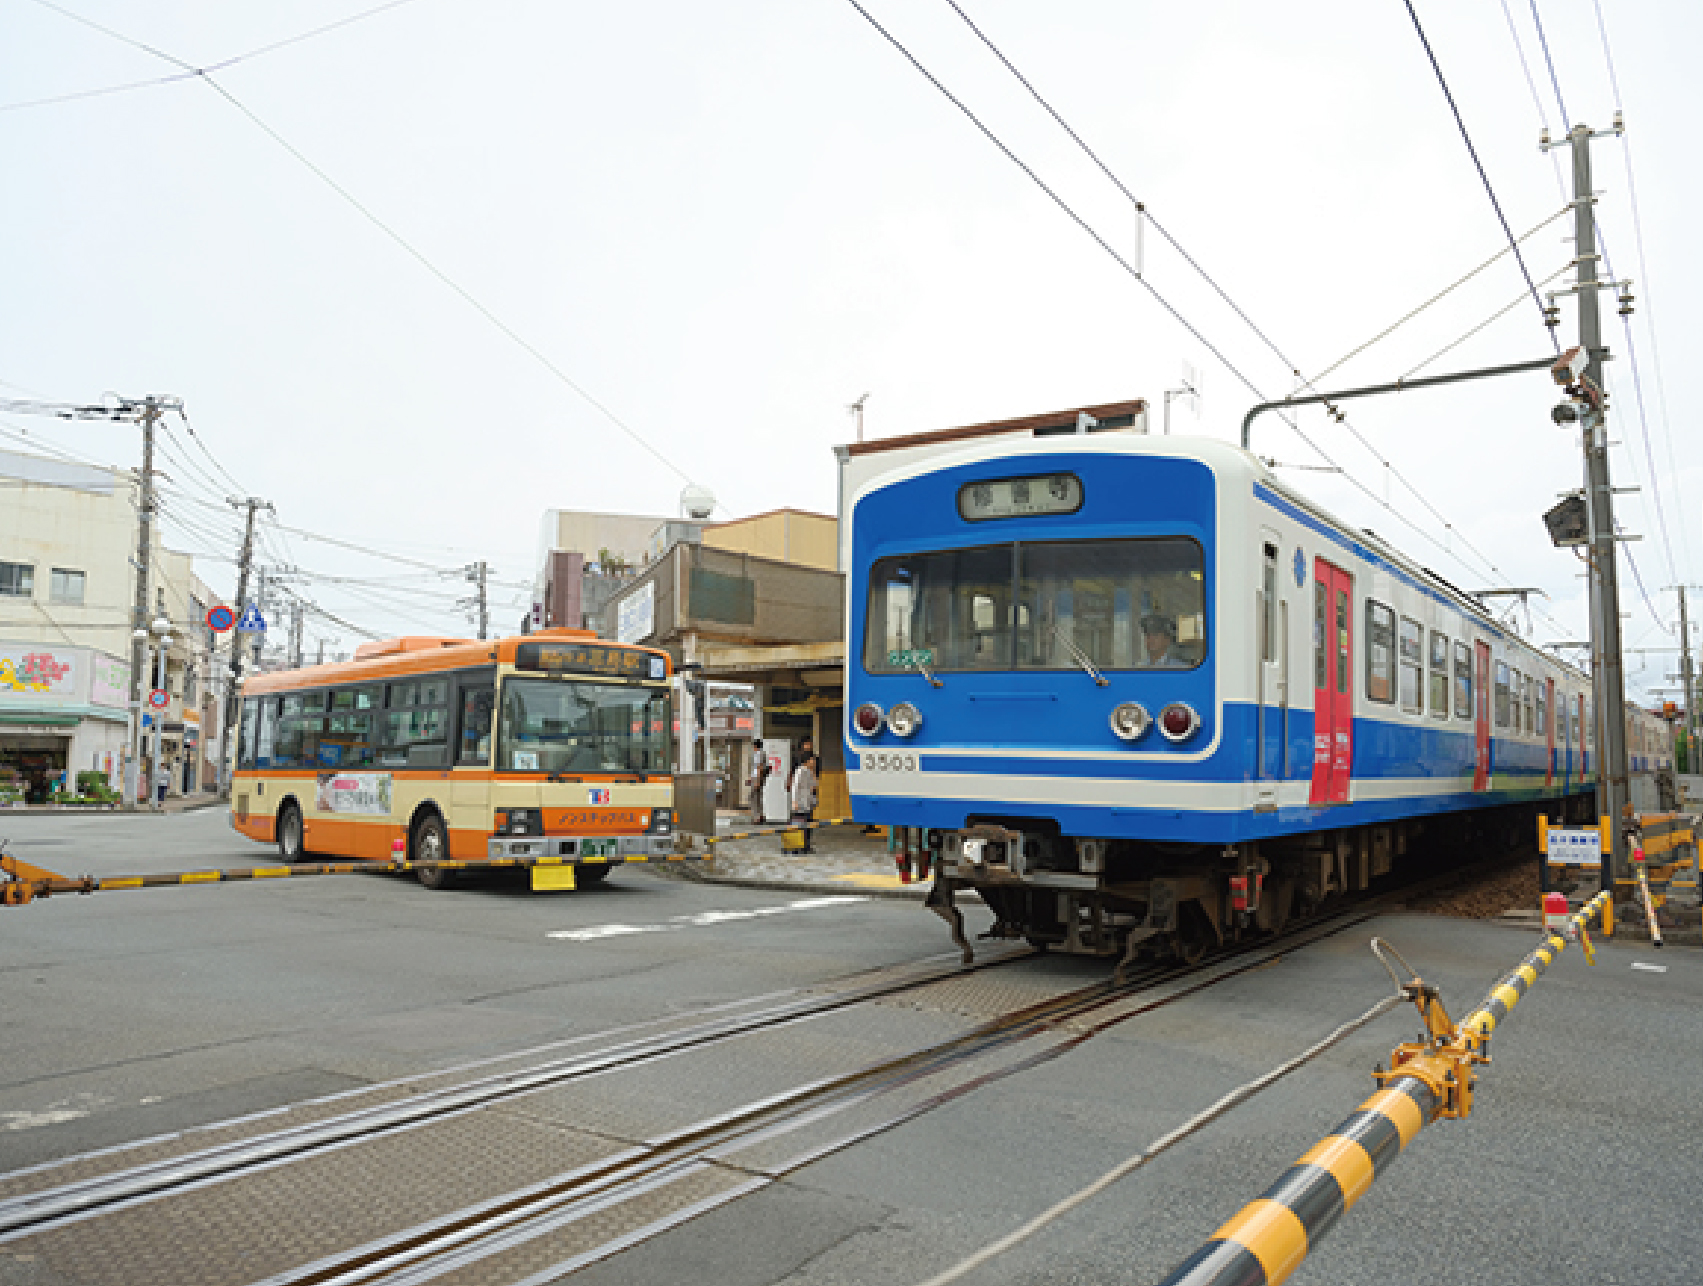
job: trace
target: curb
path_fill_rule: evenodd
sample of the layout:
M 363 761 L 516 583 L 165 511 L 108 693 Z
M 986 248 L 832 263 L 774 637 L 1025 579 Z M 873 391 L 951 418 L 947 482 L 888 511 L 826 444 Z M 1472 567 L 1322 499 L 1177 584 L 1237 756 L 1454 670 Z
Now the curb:
M 858 886 L 850 883 L 811 881 L 793 881 L 724 875 L 704 871 L 683 863 L 651 864 L 649 869 L 663 877 L 691 882 L 768 891 L 791 892 L 814 895 L 852 895 L 900 900 L 920 901 L 926 896 L 928 885 L 919 885 L 899 889 Z

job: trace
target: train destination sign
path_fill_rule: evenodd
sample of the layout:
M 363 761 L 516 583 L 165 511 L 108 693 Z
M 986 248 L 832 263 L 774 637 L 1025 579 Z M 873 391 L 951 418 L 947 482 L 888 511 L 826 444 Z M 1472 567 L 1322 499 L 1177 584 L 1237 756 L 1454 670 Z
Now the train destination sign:
M 1080 479 L 1069 473 L 1052 474 L 971 482 L 961 487 L 958 496 L 958 512 L 967 522 L 1025 516 L 1062 515 L 1076 512 L 1083 504 L 1083 489 Z
M 521 642 L 516 648 L 515 665 L 518 670 L 552 673 L 580 673 L 639 680 L 667 678 L 666 658 L 656 654 L 594 643 L 552 642 Z

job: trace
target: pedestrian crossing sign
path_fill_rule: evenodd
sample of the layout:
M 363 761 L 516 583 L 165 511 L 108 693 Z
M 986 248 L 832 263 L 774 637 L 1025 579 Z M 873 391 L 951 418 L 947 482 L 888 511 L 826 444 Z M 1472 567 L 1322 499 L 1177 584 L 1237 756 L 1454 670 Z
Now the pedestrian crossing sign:
M 255 604 L 250 603 L 244 610 L 237 623 L 236 627 L 239 632 L 265 632 L 267 627 L 261 613 Z

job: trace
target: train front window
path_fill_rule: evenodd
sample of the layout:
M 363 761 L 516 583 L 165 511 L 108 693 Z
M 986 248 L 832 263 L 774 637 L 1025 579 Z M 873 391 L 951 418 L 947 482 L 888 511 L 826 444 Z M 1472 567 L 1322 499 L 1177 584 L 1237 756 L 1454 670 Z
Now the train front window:
M 1083 658 L 1098 669 L 1191 668 L 1203 661 L 1207 644 L 1202 551 L 1198 543 L 1185 537 L 1008 544 L 881 559 L 871 569 L 863 660 L 869 673 L 902 673 L 920 664 L 941 671 L 1080 668 Z
M 672 724 L 668 694 L 661 689 L 554 679 L 509 678 L 502 687 L 498 736 L 498 767 L 504 770 L 575 774 L 622 773 L 660 773 L 669 771 Z

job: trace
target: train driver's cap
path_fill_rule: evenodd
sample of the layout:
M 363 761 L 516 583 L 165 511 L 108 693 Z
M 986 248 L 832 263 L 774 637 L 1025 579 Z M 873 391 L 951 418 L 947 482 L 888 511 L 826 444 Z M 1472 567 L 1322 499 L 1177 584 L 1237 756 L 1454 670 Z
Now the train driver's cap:
M 1157 614 L 1150 614 L 1143 617 L 1141 621 L 1142 632 L 1147 635 L 1161 634 L 1174 640 L 1176 636 L 1176 629 L 1170 618 Z

